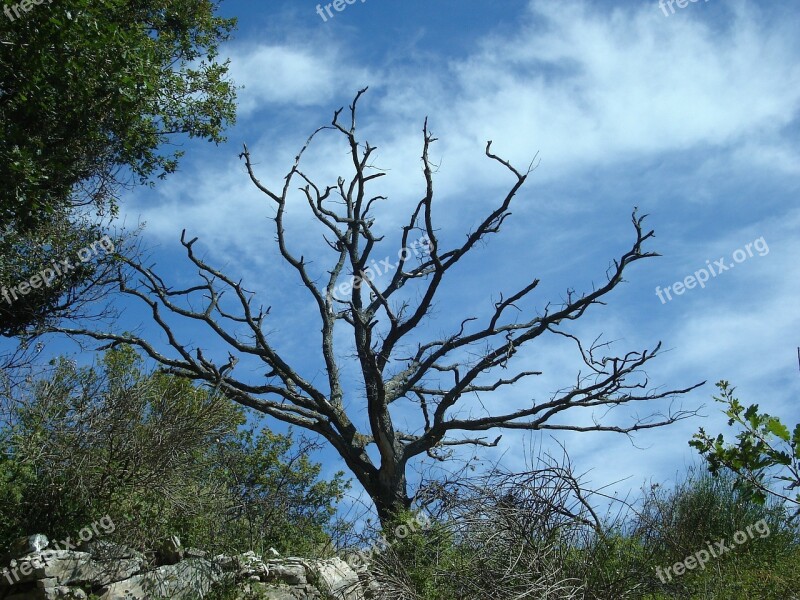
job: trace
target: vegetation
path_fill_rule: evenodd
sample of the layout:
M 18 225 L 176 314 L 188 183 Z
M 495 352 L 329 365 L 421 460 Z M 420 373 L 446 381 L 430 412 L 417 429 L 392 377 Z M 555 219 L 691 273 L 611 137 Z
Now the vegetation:
M 715 600 L 788 599 L 800 588 L 800 530 L 788 523 L 786 511 L 775 503 L 760 504 L 744 498 L 735 486 L 735 475 L 720 473 L 720 477 L 693 474 L 670 491 L 654 485 L 628 513 L 596 522 L 590 512 L 581 507 L 575 479 L 548 467 L 526 475 L 493 474 L 480 480 L 457 484 L 439 497 L 444 510 L 430 528 L 393 543 L 378 558 L 373 570 L 383 589 L 381 599 L 421 600 L 504 599 L 560 599 Z M 714 557 L 701 569 L 695 567 L 678 576 L 664 570 L 721 540 L 731 549 Z M 755 533 L 744 541 L 739 533 L 749 528 Z
M 736 434 L 737 444 L 726 444 L 723 433 L 712 438 L 702 427 L 689 443 L 699 451 L 707 461 L 710 472 L 716 474 L 723 470 L 729 470 L 736 474 L 736 488 L 755 502 L 764 503 L 768 497 L 774 497 L 795 506 L 795 516 L 800 513 L 800 491 L 792 492 L 800 488 L 800 424 L 796 424 L 792 432 L 776 417 L 759 411 L 757 403 L 746 407 L 734 396 L 735 389 L 726 381 L 721 381 L 716 384 L 722 394 L 714 400 L 724 404 L 729 426 L 736 426 L 741 430 Z
M 215 62 L 219 44 L 228 38 L 236 20 L 216 17 L 218 2 L 207 0 L 69 0 L 36 6 L 16 16 L 12 8 L 20 3 L 4 0 L 5 13 L 0 21 L 0 137 L 4 142 L 0 151 L 0 231 L 11 223 L 20 232 L 46 219 L 58 208 L 90 202 L 112 211 L 115 186 L 131 178 L 143 181 L 175 171 L 181 152 L 162 149 L 176 133 L 221 142 L 223 127 L 234 119 L 234 88 L 226 79 L 227 65 Z
M 108 351 L 98 366 L 80 368 L 65 358 L 54 363 L 52 372 L 42 375 L 11 397 L 7 422 L 0 434 L 0 547 L 19 537 L 36 531 L 61 540 L 107 514 L 116 526 L 113 539 L 141 549 L 169 535 L 178 534 L 185 543 L 211 550 L 238 551 L 276 549 L 280 552 L 314 552 L 327 541 L 335 505 L 347 488 L 341 473 L 328 480 L 320 479 L 320 465 L 309 460 L 310 443 L 287 435 L 279 435 L 246 422 L 243 410 L 220 396 L 193 387 L 189 382 L 161 373 L 144 373 L 140 359 L 129 347 Z
M 199 283 L 172 287 L 133 252 L 117 252 L 127 237 L 105 235 L 104 219 L 116 217 L 118 192 L 126 186 L 149 185 L 177 170 L 182 153 L 174 143 L 179 136 L 219 143 L 235 117 L 235 89 L 217 53 L 236 25 L 220 16 L 218 0 L 60 0 L 55 3 L 1 1 L 0 38 L 0 337 L 18 338 L 23 346 L 44 330 L 110 342 L 97 364 L 83 367 L 62 356 L 25 379 L 17 369 L 0 370 L 2 417 L 0 425 L 0 549 L 33 532 L 64 540 L 104 516 L 114 520 L 106 538 L 145 551 L 172 534 L 207 551 L 326 555 L 341 532 L 336 509 L 350 485 L 341 471 L 326 479 L 310 456 L 327 442 L 373 501 L 381 525 L 364 543 L 383 537 L 368 569 L 379 585 L 376 600 L 637 599 L 796 599 L 800 583 L 800 427 L 741 403 L 726 380 L 716 384 L 736 441 L 700 430 L 689 443 L 704 457 L 709 472 L 691 472 L 671 490 L 654 484 L 632 505 L 586 490 L 569 466 L 550 461 L 524 474 L 501 471 L 428 484 L 412 495 L 407 474 L 414 461 L 451 459 L 453 447 L 494 448 L 501 438 L 485 435 L 489 430 L 633 432 L 669 425 L 696 414 L 678 407 L 660 414 L 657 401 L 679 398 L 698 386 L 651 387 L 645 371 L 661 346 L 613 355 L 605 342 L 585 344 L 573 334 L 572 322 L 606 301 L 635 263 L 656 256 L 644 218 L 633 211 L 631 243 L 614 258 L 604 280 L 567 292 L 556 302 L 532 298 L 540 281 L 532 276 L 517 289 L 492 297 L 477 315 L 457 315 L 431 332 L 424 330 L 456 268 L 501 229 L 517 196 L 535 167 L 520 170 L 485 146 L 485 157 L 510 177 L 507 191 L 459 242 L 436 223 L 432 147 L 437 141 L 425 121 L 422 133 L 422 194 L 393 241 L 375 227 L 379 204 L 386 199 L 375 186 L 387 172 L 373 163 L 376 148 L 360 140 L 356 120 L 361 90 L 347 111 L 337 110 L 330 125 L 316 130 L 276 186 L 260 181 L 248 148 L 241 155 L 250 180 L 269 202 L 279 255 L 306 292 L 319 320 L 308 329 L 318 350 L 309 362 L 292 363 L 270 334 L 271 309 L 258 308 L 241 280 L 205 262 L 185 236 L 181 242 Z M 547 335 L 569 340 L 585 368 L 574 382 L 545 398 L 531 398 L 500 411 L 492 398 L 543 373 L 522 368 L 517 354 Z M 90 327 L 86 308 L 113 288 L 149 308 L 164 346 L 151 337 Z M 316 182 L 300 167 L 307 147 L 331 131 L 350 157 L 349 173 L 330 182 Z M 323 233 L 318 239 L 329 263 L 295 253 L 286 225 L 295 186 Z M 227 365 L 204 357 L 196 325 L 210 330 L 229 356 Z M 248 408 L 288 424 L 288 433 L 277 433 L 261 425 Z M 382 283 L 374 275 L 377 258 L 398 255 Z M 613 408 L 643 405 L 648 409 L 621 421 Z M 234 574 L 219 597 L 243 598 Z M 234 369 L 241 359 L 267 371 L 253 382 L 254 369 Z M 47 279 L 43 273 L 65 260 L 74 266 Z M 427 526 L 407 528 L 422 513 Z M 293 428 L 308 430 L 317 438 L 298 437 Z M 604 502 L 612 508 L 602 517 L 595 511 Z M 138 351 L 159 365 L 152 371 Z
M 178 534 L 189 545 L 233 553 L 253 549 L 268 556 L 270 546 L 285 554 L 320 555 L 331 539 L 335 506 L 347 488 L 340 472 L 328 481 L 320 479 L 320 466 L 307 459 L 312 443 L 247 424 L 242 409 L 222 396 L 196 388 L 186 380 L 161 372 L 146 372 L 141 358 L 128 346 L 107 351 L 98 366 L 80 367 L 63 358 L 8 397 L 7 423 L 0 430 L 0 543 L 6 545 L 18 536 L 36 531 L 60 540 L 108 513 L 117 527 L 109 538 L 142 549 L 167 535 Z M 800 530 L 776 497 L 757 498 L 742 487 L 737 474 L 721 466 L 714 475 L 693 471 L 672 490 L 654 484 L 621 513 L 616 500 L 604 518 L 594 511 L 601 496 L 586 489 L 568 465 L 550 461 L 527 473 L 509 473 L 496 468 L 485 475 L 432 482 L 417 495 L 425 524 L 416 513 L 399 513 L 385 527 L 370 567 L 385 599 L 404 600 L 540 599 L 743 600 L 752 598 L 787 599 L 800 587 Z M 675 566 L 720 542 L 727 549 L 678 575 Z M 237 589 L 221 587 L 220 597 L 237 597 Z
M 53 263 L 75 258 L 76 252 L 101 237 L 100 228 L 86 218 L 103 220 L 116 214 L 119 187 L 137 183 L 149 183 L 176 170 L 182 151 L 174 149 L 179 136 L 222 142 L 224 128 L 235 119 L 235 88 L 227 78 L 228 65 L 216 60 L 219 45 L 228 39 L 236 21 L 217 16 L 218 2 L 209 0 L 64 0 L 45 4 L 2 0 L 0 22 L 0 285 L 11 290 Z M 28 338 L 61 317 L 83 318 L 81 308 L 98 297 L 105 268 L 85 264 L 19 298 L 0 299 L 0 336 Z
M 77 219 L 69 215 L 67 211 L 59 209 L 48 220 L 23 233 L 12 229 L 0 236 L 0 280 L 3 284 L 0 290 L 0 337 L 30 337 L 64 317 L 90 316 L 86 308 L 108 291 L 106 284 L 114 270 L 114 250 L 123 242 L 119 235 L 113 239 L 105 234 L 101 226 L 86 219 Z M 71 268 L 64 267 L 61 260 L 69 260 Z M 27 287 L 20 292 L 20 284 L 24 282 Z

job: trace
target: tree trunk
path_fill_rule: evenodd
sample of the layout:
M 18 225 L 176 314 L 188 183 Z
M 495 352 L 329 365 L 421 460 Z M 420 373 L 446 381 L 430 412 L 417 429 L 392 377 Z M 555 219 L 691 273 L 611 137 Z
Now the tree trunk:
M 397 516 L 411 507 L 411 499 L 407 494 L 407 482 L 403 468 L 397 468 L 391 476 L 382 468 L 377 477 L 367 490 L 375 505 L 378 517 L 382 527 L 386 532 L 396 525 Z

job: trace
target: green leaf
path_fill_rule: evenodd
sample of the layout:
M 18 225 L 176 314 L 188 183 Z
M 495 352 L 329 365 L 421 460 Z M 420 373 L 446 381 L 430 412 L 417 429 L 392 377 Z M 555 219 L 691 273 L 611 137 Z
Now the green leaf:
M 779 419 L 774 417 L 770 417 L 767 421 L 766 426 L 767 430 L 774 435 L 778 437 L 785 442 L 789 442 L 790 438 L 790 434 L 789 430 Z

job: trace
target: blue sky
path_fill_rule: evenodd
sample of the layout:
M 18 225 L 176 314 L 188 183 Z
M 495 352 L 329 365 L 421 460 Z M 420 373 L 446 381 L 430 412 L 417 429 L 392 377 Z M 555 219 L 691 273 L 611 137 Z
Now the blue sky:
M 800 179 L 798 112 L 800 105 L 800 39 L 796 34 L 800 9 L 796 4 L 712 0 L 691 3 L 666 17 L 656 2 L 422 1 L 358 0 L 324 22 L 309 0 L 276 0 L 268 3 L 228 0 L 222 13 L 240 17 L 236 39 L 222 50 L 231 60 L 231 76 L 240 86 L 239 119 L 222 146 L 188 142 L 180 172 L 151 189 L 136 189 L 122 200 L 125 223 L 147 222 L 143 237 L 161 274 L 176 285 L 194 281 L 178 241 L 182 229 L 197 237 L 207 260 L 245 283 L 273 313 L 270 336 L 311 379 L 320 371 L 314 306 L 276 256 L 269 201 L 252 186 L 237 155 L 247 143 L 262 181 L 277 186 L 309 134 L 365 85 L 371 87 L 360 103 L 361 138 L 379 147 L 374 163 L 388 172 L 372 189 L 390 198 L 377 212 L 376 228 L 387 235 L 384 256 L 394 256 L 399 228 L 425 189 L 419 162 L 424 117 L 439 140 L 430 153 L 436 165 L 437 217 L 444 241 L 457 242 L 503 195 L 513 178 L 483 155 L 486 140 L 493 139 L 493 150 L 523 169 L 538 152 L 540 164 L 512 205 L 513 216 L 454 273 L 424 332 L 431 336 L 451 329 L 460 317 L 485 315 L 498 296 L 538 276 L 542 283 L 525 307 L 529 314 L 563 298 L 568 287 L 583 292 L 604 281 L 609 262 L 628 249 L 634 237 L 629 215 L 637 205 L 657 234 L 647 247 L 663 256 L 636 263 L 605 306 L 596 306 L 570 330 L 587 342 L 602 334 L 616 354 L 652 347 L 660 340 L 668 351 L 647 366 L 651 385 L 680 388 L 705 380 L 710 383 L 682 399 L 684 407 L 709 415 L 628 438 L 603 433 L 553 436 L 563 441 L 577 467 L 595 487 L 626 478 L 618 490 L 636 489 L 646 481 L 670 482 L 697 458 L 686 443 L 699 426 L 722 432 L 725 422 L 711 398 L 716 380 L 729 379 L 738 389 L 740 398 L 795 424 L 798 420 L 799 273 Z M 581 363 L 573 347 L 551 338 L 537 341 L 518 355 L 517 365 L 544 371 L 542 376 L 484 401 L 502 409 L 544 398 L 573 381 Z M 329 135 L 306 155 L 304 169 L 323 185 L 348 172 L 344 147 Z M 520 470 L 531 446 L 555 447 L 549 435 L 510 433 L 486 457 Z M 287 217 L 299 252 L 324 260 L 324 247 L 310 226 L 307 208 L 298 196 Z M 656 293 L 721 258 L 736 266 L 662 304 Z M 180 327 L 181 333 L 211 356 L 224 357 L 226 351 L 212 334 Z M 120 330 L 147 323 L 145 314 L 128 310 Z M 330 470 L 344 467 L 332 451 L 321 456 Z M 618 410 L 605 418 L 623 423 L 630 413 Z M 397 421 L 414 422 L 408 408 L 397 411 Z M 349 407 L 358 416 L 358 394 L 352 395 Z M 347 341 L 341 336 L 341 354 L 347 362 Z

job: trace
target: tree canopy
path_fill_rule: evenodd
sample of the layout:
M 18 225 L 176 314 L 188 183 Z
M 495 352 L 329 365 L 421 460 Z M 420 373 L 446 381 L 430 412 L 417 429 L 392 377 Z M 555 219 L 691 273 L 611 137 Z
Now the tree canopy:
M 76 254 L 103 237 L 95 218 L 116 215 L 118 192 L 122 186 L 149 183 L 176 170 L 182 151 L 169 143 L 181 136 L 222 142 L 224 128 L 235 120 L 235 87 L 227 78 L 228 64 L 217 60 L 219 45 L 230 37 L 236 21 L 218 16 L 218 2 L 207 0 L 64 0 L 53 4 L 4 2 L 0 26 L 0 219 L 0 281 L 6 293 L 0 300 L 0 336 L 23 336 L 39 330 L 43 323 L 68 315 L 75 316 L 87 302 L 97 298 L 107 257 L 85 262 L 42 285 L 36 275 L 65 259 L 77 264 Z M 27 291 L 18 295 L 20 285 Z
M 226 79 L 227 64 L 216 61 L 219 44 L 228 38 L 236 20 L 217 17 L 218 2 L 206 0 L 66 0 L 51 4 L 15 3 L 5 0 L 0 25 L 0 157 L 0 231 L 12 224 L 22 229 L 35 225 L 62 205 L 93 203 L 99 208 L 114 210 L 114 191 L 119 184 L 135 181 L 143 182 L 175 171 L 181 152 L 164 146 L 176 133 L 221 142 L 223 128 L 235 118 L 234 85 Z

